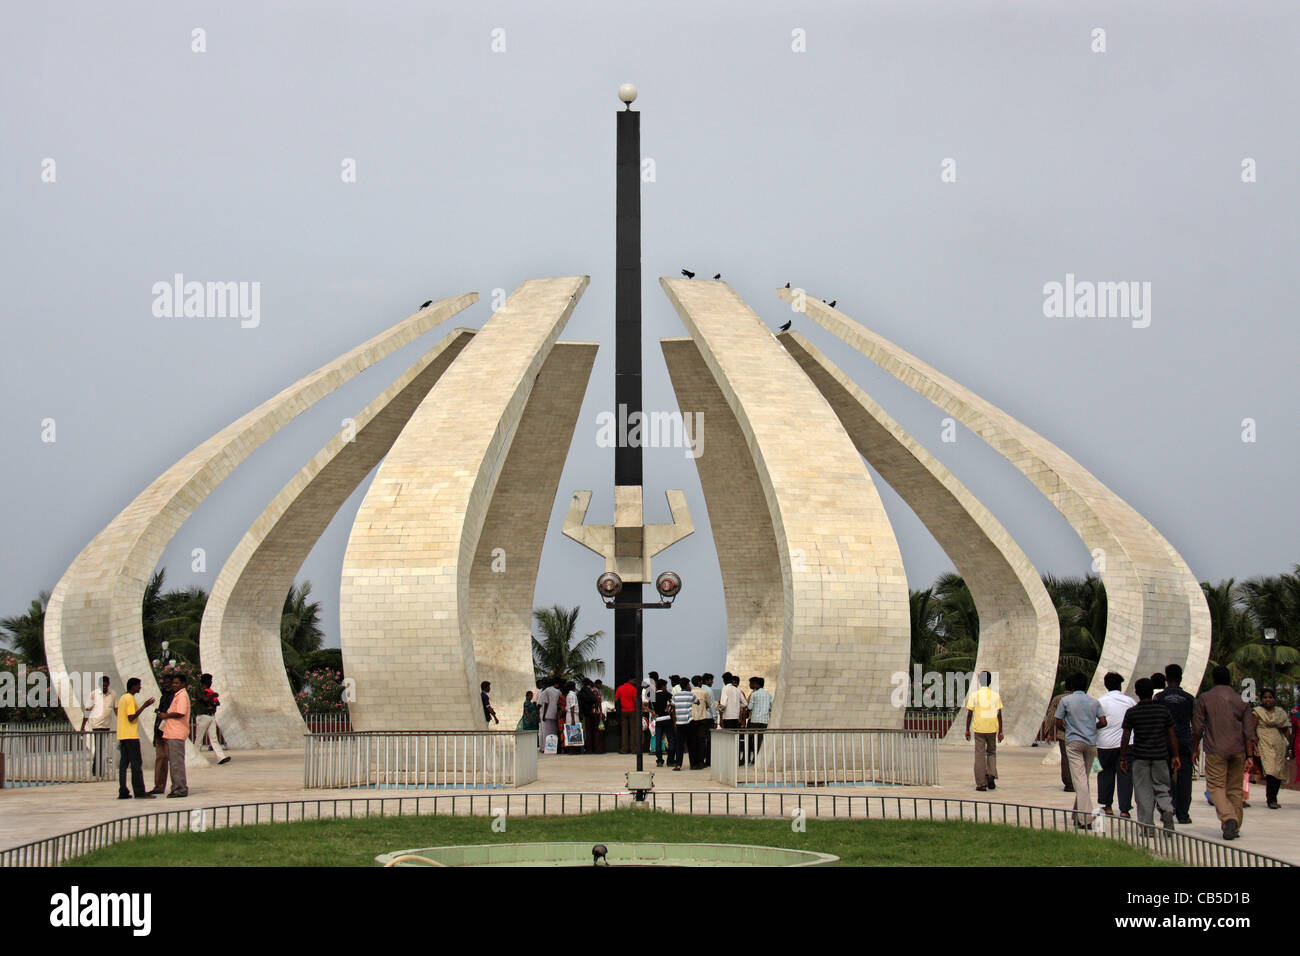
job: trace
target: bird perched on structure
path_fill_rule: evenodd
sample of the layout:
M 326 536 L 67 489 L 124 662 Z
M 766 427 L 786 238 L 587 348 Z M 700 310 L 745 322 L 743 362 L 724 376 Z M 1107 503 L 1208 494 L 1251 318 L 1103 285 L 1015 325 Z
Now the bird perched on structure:
M 787 331 L 791 328 L 792 320 L 787 320 L 784 324 L 779 327 L 779 331 Z
M 425 301 L 420 307 L 421 310 L 428 307 L 432 304 L 432 300 Z
M 722 273 L 718 273 L 713 276 L 714 281 L 715 280 L 720 280 L 722 276 Z
M 837 300 L 831 300 L 828 304 L 830 308 L 835 308 Z
M 790 289 L 791 285 L 788 281 L 783 288 Z
M 695 277 L 695 273 L 685 268 L 681 269 L 681 274 L 689 279 L 693 278 Z
M 592 850 L 593 862 L 593 866 L 599 865 L 599 862 L 603 859 L 608 866 L 607 853 L 607 847 L 601 843 L 593 846 Z

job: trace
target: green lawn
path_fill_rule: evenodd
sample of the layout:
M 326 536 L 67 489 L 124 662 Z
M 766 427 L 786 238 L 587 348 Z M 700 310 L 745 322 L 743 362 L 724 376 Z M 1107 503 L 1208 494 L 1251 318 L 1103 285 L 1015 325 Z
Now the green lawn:
M 1007 826 L 964 822 L 808 820 L 805 833 L 793 833 L 790 821 L 691 816 L 644 810 L 626 809 L 579 816 L 520 817 L 507 820 L 507 832 L 493 833 L 489 817 L 400 817 L 312 821 L 262 825 L 145 837 L 96 851 L 67 865 L 96 866 L 372 866 L 375 855 L 402 849 L 441 845 L 558 841 L 627 842 L 739 843 L 806 849 L 837 855 L 846 866 L 1138 866 L 1167 865 L 1142 852 L 1105 839 L 1068 832 L 1033 831 Z

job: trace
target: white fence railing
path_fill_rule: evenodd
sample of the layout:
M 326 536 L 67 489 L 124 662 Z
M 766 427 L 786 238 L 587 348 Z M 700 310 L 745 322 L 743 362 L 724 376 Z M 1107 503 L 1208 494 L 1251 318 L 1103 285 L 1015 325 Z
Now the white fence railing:
M 819 730 L 785 729 L 747 730 L 712 730 L 710 762 L 711 779 L 730 786 L 824 786 L 865 784 L 938 785 L 939 738 L 930 732 L 879 729 L 835 729 Z
M 537 780 L 537 731 L 396 731 L 305 734 L 304 784 L 305 788 L 498 788 L 519 786 Z
M 3 760 L 3 770 L 0 774 L 4 786 L 113 780 L 117 772 L 117 744 L 115 731 L 109 730 L 87 730 L 83 732 L 66 729 L 53 731 L 23 729 L 19 730 L 0 730 L 0 756 Z
M 314 734 L 321 733 L 347 733 L 352 732 L 349 714 L 345 712 L 337 714 L 329 714 L 309 713 L 303 716 L 309 732 Z

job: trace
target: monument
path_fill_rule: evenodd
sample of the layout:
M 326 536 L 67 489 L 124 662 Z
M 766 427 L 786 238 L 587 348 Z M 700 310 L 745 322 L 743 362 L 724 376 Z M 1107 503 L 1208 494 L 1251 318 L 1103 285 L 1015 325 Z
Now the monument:
M 223 691 L 222 728 L 233 746 L 294 747 L 305 730 L 284 674 L 279 645 L 280 604 L 309 552 L 346 498 L 379 466 L 350 531 L 341 580 L 340 635 L 356 730 L 411 729 L 411 700 L 438 701 L 426 723 L 445 730 L 483 730 L 477 685 L 490 679 L 504 727 L 514 727 L 525 690 L 534 685 L 529 631 L 543 540 L 599 344 L 559 339 L 589 283 L 586 276 L 527 279 L 481 327 L 448 332 L 366 407 L 277 494 L 241 540 L 217 577 L 201 628 L 202 663 Z M 903 714 L 891 699 L 895 675 L 909 670 L 909 594 L 901 554 L 868 466 L 897 491 L 945 550 L 969 586 L 981 622 L 977 668 L 996 671 L 1007 708 L 1009 742 L 1030 743 L 1052 690 L 1060 631 L 1037 570 L 998 520 L 960 481 L 797 330 L 776 334 L 722 279 L 664 278 L 659 282 L 689 334 L 659 343 L 683 415 L 702 415 L 710 437 L 696 461 L 722 576 L 727 620 L 726 669 L 765 676 L 775 696 L 772 728 L 900 727 Z M 1107 639 L 1097 672 L 1146 673 L 1177 661 L 1192 675 L 1203 672 L 1209 649 L 1209 615 L 1199 585 L 1175 550 L 1148 522 L 1065 452 L 985 400 L 831 306 L 789 287 L 778 291 L 787 303 L 962 422 L 1014 464 L 1069 521 L 1097 562 L 1108 597 Z M 472 292 L 434 302 L 290 386 L 196 447 L 142 492 L 77 556 L 52 593 L 44 636 L 52 673 L 97 672 L 145 680 L 144 694 L 156 696 L 141 627 L 141 596 L 165 548 L 189 515 L 259 444 L 358 372 L 452 318 L 478 299 Z M 661 604 L 643 603 L 653 557 L 695 529 L 683 491 L 667 489 L 672 524 L 644 524 L 641 447 L 616 449 L 612 526 L 585 525 L 591 490 L 573 494 L 563 533 L 605 559 L 602 593 L 614 610 L 616 677 L 642 674 L 641 610 L 670 604 L 681 579 L 660 577 Z M 639 117 L 627 86 L 618 118 L 618 213 L 615 309 L 615 406 L 641 412 Z

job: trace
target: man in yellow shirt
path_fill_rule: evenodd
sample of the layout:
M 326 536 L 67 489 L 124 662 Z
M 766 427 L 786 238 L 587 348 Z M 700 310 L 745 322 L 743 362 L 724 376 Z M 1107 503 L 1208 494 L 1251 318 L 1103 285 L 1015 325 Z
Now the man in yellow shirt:
M 1003 740 L 1003 726 L 1002 703 L 999 695 L 991 687 L 991 673 L 983 670 L 978 677 L 979 686 L 968 695 L 965 703 L 966 711 L 965 739 L 971 740 L 973 731 L 975 736 L 974 759 L 974 772 L 977 791 L 996 790 L 996 753 L 997 743 Z
M 138 721 L 140 712 L 155 703 L 154 698 L 150 698 L 138 706 L 135 697 L 141 687 L 140 678 L 130 678 L 126 683 L 127 691 L 117 703 L 117 736 L 120 751 L 119 768 L 119 799 L 130 799 L 132 795 L 125 784 L 129 766 L 134 797 L 138 799 L 152 799 L 153 795 L 146 792 L 143 772 Z

